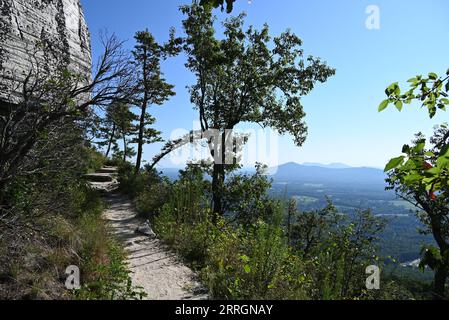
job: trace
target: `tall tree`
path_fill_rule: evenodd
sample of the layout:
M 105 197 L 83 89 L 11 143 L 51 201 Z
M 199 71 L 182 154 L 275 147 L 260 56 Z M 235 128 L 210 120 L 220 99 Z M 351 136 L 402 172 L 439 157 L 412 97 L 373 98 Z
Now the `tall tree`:
M 115 110 L 115 104 L 107 106 L 104 117 L 97 117 L 95 132 L 96 144 L 100 147 L 106 147 L 105 156 L 109 157 L 111 151 L 114 147 L 117 148 L 117 144 L 118 134 L 117 125 L 114 114 Z
M 113 150 L 115 157 L 119 152 L 124 161 L 135 155 L 128 145 L 130 138 L 136 136 L 138 132 L 137 127 L 134 123 L 139 120 L 139 117 L 131 111 L 129 104 L 124 102 L 116 102 L 106 107 L 106 111 L 104 117 L 99 119 L 97 125 L 95 139 L 96 137 L 96 144 L 101 147 L 106 147 L 105 156 L 108 157 Z M 120 140 L 123 147 L 123 151 L 120 151 L 119 142 Z
M 432 234 L 438 247 L 427 246 L 423 248 L 422 255 L 421 267 L 429 266 L 434 272 L 434 299 L 442 299 L 446 296 L 445 291 L 446 283 L 449 276 L 449 165 L 449 130 L 445 124 L 436 129 L 434 136 L 430 140 L 431 148 L 426 149 L 427 142 L 424 136 L 418 134 L 412 146 L 405 145 L 402 150 L 404 155 L 390 160 L 385 169 L 389 174 L 389 189 L 394 189 L 400 197 L 416 206 L 420 211 L 419 217 L 428 228 L 426 232 Z M 405 104 L 410 104 L 414 101 L 420 101 L 423 107 L 427 108 L 430 118 L 434 117 L 438 110 L 446 110 L 446 106 L 449 105 L 449 69 L 443 78 L 432 72 L 425 76 L 419 75 L 409 80 L 410 88 L 403 93 L 397 81 L 386 89 L 387 99 L 380 104 L 379 111 L 383 111 L 392 103 L 400 112 Z
M 138 87 L 139 96 L 135 102 L 140 110 L 140 114 L 137 137 L 134 142 L 138 144 L 137 151 L 137 157 L 135 169 L 137 173 L 141 168 L 143 149 L 144 144 L 161 141 L 160 134 L 157 130 L 148 127 L 156 121 L 148 112 L 149 106 L 154 105 L 161 105 L 176 93 L 173 90 L 174 86 L 166 82 L 161 71 L 161 60 L 172 52 L 168 45 L 163 46 L 157 43 L 155 39 L 147 29 L 146 31 L 137 32 L 135 36 L 136 44 L 133 52 L 134 58 L 134 62 L 137 66 L 139 82 Z
M 208 140 L 212 157 L 221 159 L 223 161 L 215 161 L 213 167 L 212 182 L 214 213 L 223 214 L 222 191 L 227 165 L 223 164 L 226 154 L 225 146 L 228 132 L 241 123 L 256 123 L 264 127 L 274 128 L 281 134 L 288 133 L 293 135 L 296 145 L 301 146 L 305 140 L 307 129 L 303 119 L 305 115 L 301 102 L 301 97 L 307 95 L 314 87 L 317 82 L 324 82 L 336 72 L 320 60 L 311 56 L 304 58 L 301 40 L 289 30 L 271 40 L 267 24 L 259 31 L 252 27 L 243 31 L 244 14 L 228 19 L 223 23 L 224 33 L 223 40 L 217 37 L 214 30 L 214 18 L 210 10 L 205 9 L 195 1 L 192 5 L 182 7 L 181 11 L 187 16 L 183 23 L 186 36 L 184 40 L 184 50 L 188 57 L 187 67 L 195 74 L 198 82 L 190 87 L 191 101 L 199 112 L 202 136 L 207 136 L 211 129 L 219 133 L 217 138 Z
M 129 136 L 135 135 L 137 131 L 137 127 L 133 123 L 140 118 L 130 110 L 130 105 L 123 103 L 121 103 L 116 106 L 115 112 L 116 122 L 118 127 L 119 135 L 121 136 L 123 147 L 123 161 L 126 162 L 128 158 L 135 156 L 136 154 L 133 148 L 129 146 Z

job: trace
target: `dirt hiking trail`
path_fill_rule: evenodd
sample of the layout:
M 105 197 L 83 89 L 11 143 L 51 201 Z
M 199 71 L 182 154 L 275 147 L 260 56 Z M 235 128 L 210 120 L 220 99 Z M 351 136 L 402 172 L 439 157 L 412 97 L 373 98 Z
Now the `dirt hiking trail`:
M 108 206 L 104 213 L 104 217 L 110 225 L 114 233 L 125 248 L 133 285 L 141 287 L 146 292 L 148 300 L 202 300 L 209 299 L 206 291 L 196 279 L 196 274 L 180 260 L 176 253 L 172 252 L 153 232 L 150 225 L 145 220 L 138 218 L 129 198 L 117 192 L 116 167 L 105 167 L 98 173 L 87 175 L 94 189 L 104 192 L 106 202 Z

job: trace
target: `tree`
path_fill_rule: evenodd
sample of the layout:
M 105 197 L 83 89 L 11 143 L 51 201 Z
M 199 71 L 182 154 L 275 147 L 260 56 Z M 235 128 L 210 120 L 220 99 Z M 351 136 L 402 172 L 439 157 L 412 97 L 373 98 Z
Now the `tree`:
M 93 106 L 103 107 L 109 105 L 114 101 L 127 101 L 132 97 L 135 86 L 133 79 L 133 73 L 129 63 L 129 56 L 122 50 L 122 43 L 114 36 L 101 38 L 105 49 L 100 57 L 92 78 L 74 72 L 67 64 L 64 53 L 58 50 L 58 41 L 49 39 L 37 44 L 34 51 L 29 57 L 31 67 L 23 81 L 13 76 L 9 89 L 12 97 L 16 92 L 21 92 L 21 96 L 15 96 L 17 103 L 2 110 L 0 116 L 0 202 L 9 182 L 18 176 L 39 172 L 37 155 L 34 151 L 37 144 L 48 131 L 53 126 L 67 119 L 87 118 L 91 112 Z
M 424 224 L 428 226 L 427 232 L 432 234 L 439 248 L 428 246 L 422 249 L 423 258 L 421 262 L 421 267 L 429 266 L 435 272 L 434 279 L 434 299 L 443 299 L 445 295 L 445 286 L 449 273 L 449 225 L 448 221 L 449 215 L 449 131 L 446 125 L 441 125 L 436 131 L 430 142 L 432 147 L 426 151 L 426 140 L 423 135 L 418 134 L 412 146 L 405 145 L 402 151 L 404 155 L 390 160 L 385 169 L 389 174 L 389 189 L 394 189 L 398 196 L 411 203 L 423 212 L 420 217 Z M 440 77 L 435 73 L 429 73 L 427 77 L 419 75 L 407 81 L 411 84 L 410 89 L 403 94 L 397 82 L 389 86 L 386 90 L 387 99 L 380 104 L 379 111 L 385 110 L 390 104 L 394 104 L 400 112 L 405 104 L 410 104 L 414 101 L 420 101 L 427 109 L 431 119 L 438 110 L 445 110 L 449 102 L 448 98 L 449 88 L 449 69 L 444 77 Z
M 157 43 L 150 32 L 147 30 L 136 33 L 135 38 L 137 43 L 133 52 L 134 59 L 138 72 L 138 90 L 139 96 L 135 103 L 140 109 L 140 115 L 137 138 L 133 141 L 138 144 L 135 171 L 138 172 L 141 167 L 143 148 L 144 144 L 157 142 L 161 141 L 160 132 L 154 129 L 148 127 L 154 124 L 155 120 L 148 112 L 149 106 L 154 104 L 161 105 L 176 93 L 173 90 L 174 86 L 167 83 L 162 74 L 160 65 L 161 59 L 174 52 L 169 45 L 162 46 Z
M 218 39 L 214 31 L 214 18 L 211 12 L 194 2 L 191 6 L 182 6 L 181 11 L 187 16 L 183 23 L 186 35 L 183 48 L 188 57 L 187 67 L 195 74 L 198 82 L 190 87 L 191 101 L 199 113 L 202 137 L 208 139 L 211 155 L 215 160 L 213 165 L 212 184 L 214 213 L 223 214 L 222 191 L 226 170 L 233 167 L 222 163 L 226 156 L 226 143 L 230 138 L 228 133 L 241 123 L 256 123 L 265 128 L 272 127 L 282 134 L 288 133 L 293 135 L 296 145 L 301 146 L 305 140 L 307 130 L 303 119 L 305 115 L 300 100 L 312 90 L 317 82 L 324 82 L 336 72 L 316 57 L 304 58 L 301 40 L 289 30 L 271 40 L 267 24 L 259 31 L 251 27 L 247 31 L 243 31 L 244 14 L 228 19 L 223 23 L 224 39 Z M 212 130 L 215 138 L 209 137 Z
M 377 244 L 385 225 L 385 220 L 376 217 L 368 210 L 360 210 L 351 215 L 341 214 L 329 199 L 327 206 L 320 210 L 299 213 L 294 215 L 295 219 L 291 227 L 291 244 L 295 252 L 303 258 L 309 264 L 310 272 L 314 278 L 316 289 L 313 297 L 317 299 L 342 299 L 359 296 L 363 290 L 365 271 L 366 267 L 374 263 L 376 259 Z
M 232 12 L 234 3 L 237 0 L 201 0 L 200 5 L 201 5 L 207 8 L 211 7 L 215 7 L 216 8 L 221 7 L 222 11 L 224 9 L 225 1 L 226 3 L 226 9 L 227 13 L 231 13 Z
M 256 172 L 253 174 L 231 174 L 226 181 L 223 189 L 222 202 L 224 211 L 230 216 L 229 220 L 238 225 L 247 228 L 254 225 L 259 221 L 264 221 L 268 223 L 272 222 L 273 217 L 278 201 L 272 199 L 269 194 L 271 186 L 271 181 L 267 178 L 266 173 L 267 167 L 256 163 Z
M 136 155 L 135 150 L 129 146 L 129 141 L 128 137 L 136 134 L 137 130 L 136 125 L 133 123 L 139 119 L 130 109 L 130 105 L 123 103 L 119 103 L 116 107 L 115 113 L 117 126 L 121 136 L 123 147 L 123 161 L 126 162 L 128 158 L 130 158 Z
M 438 247 L 428 246 L 423 247 L 421 267 L 429 266 L 435 272 L 434 279 L 434 298 L 439 299 L 445 298 L 445 286 L 449 273 L 449 164 L 449 143 L 448 139 L 449 129 L 445 124 L 437 128 L 434 135 L 430 140 L 432 147 L 426 150 L 426 138 L 421 134 L 417 134 L 412 146 L 406 145 L 402 149 L 405 155 L 391 160 L 384 170 L 390 174 L 387 180 L 389 184 L 388 189 L 394 190 L 399 197 L 415 206 L 421 211 L 418 216 L 427 228 L 423 233 L 432 234 Z
M 95 128 L 95 137 L 97 140 L 96 144 L 101 147 L 107 146 L 106 153 L 105 151 L 105 156 L 108 157 L 110 153 L 113 148 L 118 148 L 117 143 L 118 135 L 117 124 L 115 120 L 115 114 L 114 116 L 115 108 L 115 104 L 107 107 L 104 118 L 98 117 L 96 122 L 97 124 L 97 128 Z
M 100 120 L 99 134 L 97 134 L 97 139 L 101 139 L 96 143 L 101 146 L 108 146 L 105 155 L 107 158 L 112 150 L 115 158 L 120 157 L 125 161 L 129 158 L 135 155 L 132 148 L 129 147 L 129 136 L 133 136 L 136 135 L 137 129 L 133 122 L 139 119 L 130 109 L 130 105 L 123 102 L 116 102 L 107 107 L 104 119 Z M 122 140 L 123 151 L 120 151 L 118 140 Z

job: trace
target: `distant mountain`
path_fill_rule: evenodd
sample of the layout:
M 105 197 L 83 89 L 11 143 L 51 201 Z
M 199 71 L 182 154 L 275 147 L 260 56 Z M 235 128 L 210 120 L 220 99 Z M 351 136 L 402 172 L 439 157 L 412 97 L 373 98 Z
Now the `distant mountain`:
M 168 177 L 168 178 L 172 180 L 176 180 L 178 178 L 180 169 L 176 168 L 159 168 L 158 171 L 164 173 L 162 174 Z
M 306 162 L 302 164 L 303 166 L 314 167 L 318 167 L 334 169 L 345 169 L 352 168 L 352 167 L 343 163 L 334 163 L 328 164 L 314 163 Z
M 377 187 L 381 185 L 385 185 L 385 180 L 386 176 L 384 172 L 379 169 L 363 167 L 357 168 L 350 167 L 348 168 L 333 168 L 318 166 L 301 165 L 296 163 L 290 162 L 275 168 L 269 169 L 275 182 L 297 182 L 308 183 L 350 185 L 356 185 L 373 186 Z
M 321 184 L 337 186 L 353 186 L 373 188 L 382 190 L 385 185 L 385 181 L 386 175 L 382 170 L 374 168 L 362 167 L 352 167 L 342 164 L 337 163 L 326 165 L 310 163 L 300 164 L 290 162 L 275 168 L 270 168 L 268 173 L 275 182 L 293 182 L 300 183 Z M 179 169 L 173 168 L 164 168 L 159 170 L 161 171 L 172 180 L 178 179 Z M 241 170 L 241 173 L 254 173 L 252 168 L 245 170 Z

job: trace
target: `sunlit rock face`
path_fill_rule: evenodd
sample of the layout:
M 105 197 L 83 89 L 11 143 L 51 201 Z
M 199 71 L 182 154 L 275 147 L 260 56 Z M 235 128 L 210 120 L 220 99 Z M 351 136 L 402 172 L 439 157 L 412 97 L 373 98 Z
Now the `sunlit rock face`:
M 83 11 L 79 0 L 0 0 L 0 101 L 15 103 L 21 93 L 11 91 L 13 81 L 18 82 L 23 81 L 25 74 L 30 72 L 33 63 L 32 57 L 36 50 L 36 44 L 44 40 L 51 40 L 59 49 L 71 70 L 90 78 L 91 66 L 91 58 L 90 35 L 84 17 Z

